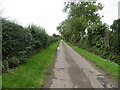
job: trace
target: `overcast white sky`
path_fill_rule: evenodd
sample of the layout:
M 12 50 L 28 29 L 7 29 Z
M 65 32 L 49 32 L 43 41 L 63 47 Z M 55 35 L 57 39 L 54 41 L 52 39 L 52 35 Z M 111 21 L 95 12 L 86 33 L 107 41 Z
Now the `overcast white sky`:
M 62 20 L 63 20 L 68 16 L 62 11 L 64 7 L 64 0 L 0 0 L 0 6 L 2 6 L 3 12 L 3 17 L 6 17 L 11 20 L 15 20 L 20 24 L 24 26 L 26 26 L 32 23 L 37 25 L 40 26 L 44 27 L 49 35 L 52 35 L 54 33 L 58 34 L 58 31 L 57 33 L 56 28 Z M 104 22 L 110 25 L 111 25 L 114 20 L 118 18 L 118 1 L 120 1 L 120 0 L 97 0 L 100 1 L 104 5 L 104 9 L 99 13 L 104 16 L 103 21 Z

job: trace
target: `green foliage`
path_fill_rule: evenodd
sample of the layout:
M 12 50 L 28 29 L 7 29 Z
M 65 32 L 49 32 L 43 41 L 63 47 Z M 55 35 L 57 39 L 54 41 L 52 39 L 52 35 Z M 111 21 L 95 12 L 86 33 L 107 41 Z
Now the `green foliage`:
M 101 3 L 91 2 L 82 2 L 78 1 L 78 2 L 73 1 L 69 2 L 69 1 L 65 3 L 65 6 L 64 11 L 69 14 L 68 15 L 67 19 L 60 23 L 60 24 L 57 28 L 57 29 L 61 35 L 63 39 L 64 39 L 69 42 L 79 47 L 87 50 L 100 56 L 104 58 L 115 62 L 118 63 L 120 62 L 120 26 L 120 18 L 119 20 L 115 20 L 112 26 L 111 25 L 112 32 L 107 25 L 108 24 L 102 23 L 101 18 L 101 17 L 98 12 L 98 11 L 103 9 L 103 7 Z
M 10 68 L 14 67 L 19 66 L 20 61 L 15 57 L 8 59 L 7 61 L 9 65 L 9 69 Z
M 120 19 L 116 20 L 115 20 L 111 26 L 112 32 L 111 31 L 111 35 L 112 33 L 111 38 L 113 38 L 113 40 L 111 43 L 111 45 L 113 41 L 114 42 L 113 45 L 113 46 L 115 53 L 119 54 L 120 56 Z
M 20 65 L 21 64 L 25 63 L 26 62 L 26 58 L 30 56 L 32 54 L 40 49 L 47 47 L 49 45 L 54 42 L 58 40 L 59 39 L 55 39 L 55 37 L 50 36 L 46 33 L 44 28 L 36 26 L 37 25 L 30 25 L 26 28 L 22 27 L 22 26 L 15 23 L 11 21 L 7 20 L 3 18 L 2 19 L 2 60 L 8 63 L 8 68 L 12 68 Z M 4 69 L 2 70 L 6 69 L 6 64 L 3 63 L 4 67 L 3 65 Z
M 31 43 L 34 49 L 42 48 L 43 47 L 47 46 L 47 41 L 48 37 L 46 36 L 48 36 L 43 28 L 35 26 L 36 25 L 32 25 L 27 28 L 31 31 L 31 32 L 33 39 L 32 38 L 32 43 Z
M 59 44 L 59 42 L 55 42 L 57 43 L 52 44 L 48 47 L 47 48 L 40 51 L 29 58 L 28 59 L 26 63 L 21 65 L 18 67 L 15 68 L 17 69 L 11 70 L 7 73 L 4 73 L 2 76 L 2 87 L 5 88 L 39 88 L 43 87 L 43 86 L 45 79 L 46 78 L 49 71 L 48 70 L 51 66 L 54 60 L 56 54 L 56 50 Z
M 103 8 L 101 4 L 99 2 L 98 4 L 89 2 L 77 2 L 79 3 L 73 2 L 67 2 L 65 6 L 65 10 L 63 11 L 68 12 L 68 18 L 60 24 L 57 28 L 57 30 L 61 33 L 64 38 L 65 39 L 70 42 L 75 44 L 76 43 L 81 42 L 82 44 L 84 37 L 84 36 L 86 33 L 86 31 L 85 31 L 87 27 L 93 25 L 91 24 L 97 23 L 99 22 L 101 17 L 100 16 L 97 12 L 98 11 L 102 9 Z

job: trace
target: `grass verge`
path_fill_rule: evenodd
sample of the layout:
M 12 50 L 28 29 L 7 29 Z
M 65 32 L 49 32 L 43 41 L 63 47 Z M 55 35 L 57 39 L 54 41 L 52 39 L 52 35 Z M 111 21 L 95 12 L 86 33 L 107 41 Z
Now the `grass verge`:
M 13 70 L 12 70 L 8 73 L 3 74 L 2 79 L 3 80 L 2 84 L 3 88 L 41 88 L 43 86 L 45 78 L 46 78 L 48 71 L 48 67 L 49 69 L 52 64 L 54 60 L 56 52 L 56 50 L 59 44 L 59 42 L 57 42 L 51 45 L 47 48 L 43 50 L 32 56 L 31 57 L 31 58 L 27 60 L 27 63 L 20 66 Z
M 79 48 L 73 45 L 68 42 L 65 42 L 70 46 L 76 51 L 85 57 L 89 60 L 93 62 L 94 64 L 104 70 L 110 75 L 117 80 L 120 81 L 120 75 L 119 77 L 120 74 L 119 73 L 120 65 L 117 64 L 108 60 L 101 58 L 101 57 L 91 53 L 85 50 Z

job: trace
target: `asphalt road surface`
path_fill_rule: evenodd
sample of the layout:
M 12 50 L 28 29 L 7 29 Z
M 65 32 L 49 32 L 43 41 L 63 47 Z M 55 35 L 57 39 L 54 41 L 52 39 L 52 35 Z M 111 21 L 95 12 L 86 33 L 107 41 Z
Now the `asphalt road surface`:
M 100 71 L 87 60 L 86 60 L 76 52 L 69 46 L 65 43 L 66 42 L 61 41 L 59 47 L 58 46 L 57 56 L 55 64 L 53 71 L 53 77 L 51 79 L 51 83 L 49 83 L 49 87 L 52 88 L 116 88 L 117 86 L 117 82 L 112 81 L 112 80 L 107 77 Z

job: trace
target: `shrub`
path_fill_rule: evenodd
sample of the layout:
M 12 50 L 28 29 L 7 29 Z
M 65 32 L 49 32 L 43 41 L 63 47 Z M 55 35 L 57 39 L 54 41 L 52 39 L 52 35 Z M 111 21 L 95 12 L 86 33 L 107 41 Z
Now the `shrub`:
M 13 57 L 9 59 L 8 60 L 8 64 L 9 68 L 12 68 L 18 66 L 20 63 L 21 62 L 17 59 L 19 58 Z
M 2 19 L 2 41 L 3 39 L 2 46 L 2 60 L 4 61 L 3 66 L 3 70 L 8 70 L 8 68 L 12 68 L 20 65 L 21 64 L 25 63 L 26 62 L 26 58 L 30 56 L 30 55 L 38 50 L 46 47 L 52 43 L 58 40 L 54 38 L 56 37 L 49 36 L 46 32 L 44 28 L 34 25 L 33 24 L 28 26 L 27 28 L 22 27 L 21 25 L 17 24 L 14 22 L 7 20 L 3 18 Z

